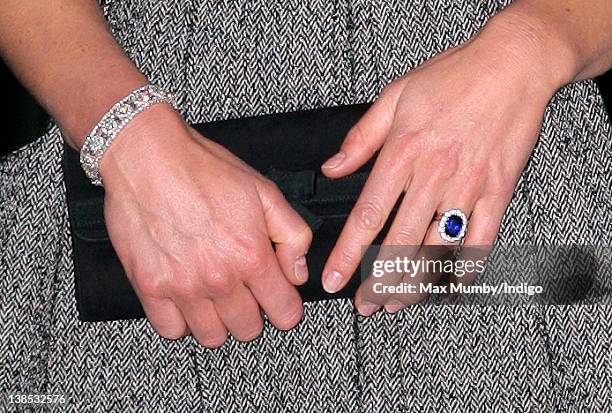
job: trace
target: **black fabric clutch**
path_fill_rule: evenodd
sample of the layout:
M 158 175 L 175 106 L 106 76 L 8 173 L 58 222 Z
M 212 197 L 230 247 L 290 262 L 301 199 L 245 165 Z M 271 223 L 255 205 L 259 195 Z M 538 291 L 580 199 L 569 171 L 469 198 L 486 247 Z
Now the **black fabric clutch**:
M 359 276 L 354 276 L 346 288 L 332 296 L 323 290 L 320 277 L 323 266 L 364 184 L 371 166 L 371 162 L 349 177 L 332 181 L 320 174 L 320 165 L 338 150 L 346 134 L 367 109 L 369 104 L 362 104 L 213 122 L 194 126 L 200 133 L 222 145 L 276 183 L 289 201 L 313 229 L 314 237 L 307 259 L 310 272 L 310 280 L 298 289 L 305 302 L 336 298 L 352 297 L 359 283 Z M 103 212 L 104 189 L 91 185 L 80 166 L 79 153 L 65 144 L 63 166 L 73 250 L 76 298 L 79 316 L 82 321 L 104 321 L 145 317 L 144 313 L 117 257 L 106 231 Z

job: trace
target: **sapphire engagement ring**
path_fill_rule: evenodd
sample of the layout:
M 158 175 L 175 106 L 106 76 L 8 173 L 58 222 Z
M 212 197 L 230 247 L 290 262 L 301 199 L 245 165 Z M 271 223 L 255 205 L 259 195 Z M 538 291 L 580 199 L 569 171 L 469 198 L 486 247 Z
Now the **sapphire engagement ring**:
M 468 221 L 467 217 L 460 209 L 451 209 L 453 210 L 448 210 L 438 217 L 435 217 L 440 221 L 438 225 L 438 231 L 442 239 L 448 242 L 454 242 L 461 241 L 464 237 L 466 232 Z

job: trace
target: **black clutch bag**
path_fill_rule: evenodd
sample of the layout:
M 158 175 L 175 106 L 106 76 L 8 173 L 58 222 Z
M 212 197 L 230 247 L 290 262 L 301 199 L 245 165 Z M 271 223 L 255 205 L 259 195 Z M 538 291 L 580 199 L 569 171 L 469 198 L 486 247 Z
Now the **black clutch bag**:
M 354 276 L 346 288 L 332 296 L 323 290 L 320 277 L 323 266 L 366 180 L 371 162 L 349 177 L 332 181 L 320 174 L 320 165 L 330 156 L 337 152 L 346 134 L 367 109 L 368 104 L 346 106 L 221 121 L 194 125 L 199 132 L 222 145 L 276 183 L 287 199 L 313 229 L 314 238 L 307 258 L 311 279 L 298 289 L 305 302 L 354 296 L 360 277 Z M 109 239 L 104 221 L 103 206 L 104 189 L 91 184 L 81 169 L 78 153 L 65 144 L 63 166 L 73 251 L 76 300 L 81 321 L 104 321 L 145 317 L 144 313 Z

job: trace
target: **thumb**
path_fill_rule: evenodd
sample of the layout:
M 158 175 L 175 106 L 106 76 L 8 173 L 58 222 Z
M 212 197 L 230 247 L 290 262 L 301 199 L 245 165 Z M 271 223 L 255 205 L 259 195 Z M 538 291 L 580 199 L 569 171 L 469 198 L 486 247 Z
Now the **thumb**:
M 389 84 L 381 93 L 378 98 L 357 123 L 351 128 L 341 146 L 340 151 L 327 160 L 321 167 L 323 174 L 331 178 L 340 178 L 352 173 L 368 161 L 384 143 L 390 130 L 394 118 L 397 101 L 402 90 L 400 82 L 396 81 Z
M 300 285 L 306 282 L 308 278 L 308 270 L 306 260 L 306 253 L 310 246 L 313 236 L 312 230 L 297 212 L 291 206 L 277 187 L 272 182 L 265 182 L 259 189 L 259 193 L 269 238 L 274 243 L 277 259 L 282 270 L 288 280 L 295 285 Z

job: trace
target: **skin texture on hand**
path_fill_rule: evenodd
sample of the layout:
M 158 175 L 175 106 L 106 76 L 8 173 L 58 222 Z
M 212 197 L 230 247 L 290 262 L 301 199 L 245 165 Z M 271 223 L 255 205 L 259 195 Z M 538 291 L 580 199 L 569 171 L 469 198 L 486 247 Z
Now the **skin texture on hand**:
M 549 70 L 552 61 L 542 59 L 550 53 L 541 47 L 531 25 L 517 24 L 514 31 L 504 21 L 464 45 L 445 52 L 387 86 L 372 107 L 348 134 L 338 154 L 323 165 L 322 170 L 328 177 L 339 178 L 352 173 L 380 150 L 369 178 L 325 266 L 323 277 L 324 286 L 328 292 L 338 291 L 347 283 L 362 258 L 363 246 L 370 245 L 385 223 L 392 209 L 403 192 L 404 197 L 383 244 L 389 246 L 447 245 L 439 236 L 434 214 L 458 208 L 471 217 L 464 245 L 493 245 L 504 214 L 516 184 L 537 140 L 546 106 L 555 91 L 569 79 L 569 70 L 552 64 L 556 71 Z M 365 316 L 377 310 L 377 306 L 363 303 L 361 289 L 356 296 L 357 309 Z M 393 313 L 404 305 L 388 303 L 385 308 Z
M 295 286 L 306 282 L 308 273 L 304 256 L 313 237 L 310 228 L 290 206 L 274 185 L 223 148 L 204 138 L 188 126 L 167 105 L 158 105 L 147 110 L 130 123 L 109 148 L 102 160 L 101 171 L 105 184 L 105 215 L 110 238 L 150 321 L 159 334 L 167 338 L 179 338 L 190 331 L 203 346 L 216 347 L 224 343 L 229 331 L 237 340 L 252 340 L 262 332 L 263 322 L 260 307 L 275 327 L 285 330 L 294 327 L 301 319 L 303 312 L 302 302 Z
M 387 242 L 416 242 L 436 240 L 428 223 L 434 210 L 452 205 L 474 212 L 468 233 L 469 242 L 491 242 L 515 183 L 536 139 L 542 112 L 552 92 L 563 83 L 594 76 L 612 65 L 612 3 L 608 0 L 517 0 L 497 17 L 493 18 L 481 35 L 464 46 L 439 56 L 386 88 L 378 101 L 349 135 L 340 154 L 323 169 L 329 177 L 346 176 L 382 147 L 375 171 L 326 267 L 326 286 L 331 292 L 346 282 L 359 260 L 356 244 L 368 244 L 386 216 L 392 200 L 405 190 L 407 198 Z M 176 114 L 160 105 L 143 112 L 121 133 L 102 160 L 101 170 L 106 186 L 105 212 L 111 239 L 154 327 L 165 337 L 176 338 L 191 331 L 204 346 L 220 346 L 229 330 L 239 339 L 249 340 L 261 331 L 260 305 L 278 328 L 290 328 L 300 319 L 303 307 L 293 286 L 305 281 L 307 274 L 304 257 L 312 235 L 304 222 L 291 210 L 276 188 L 227 151 L 190 130 Z M 0 9 L 0 54 L 28 89 L 57 121 L 68 144 L 79 149 L 85 136 L 113 104 L 147 81 L 114 40 L 95 0 L 4 0 Z M 338 283 L 332 286 L 328 275 L 341 273 Z

